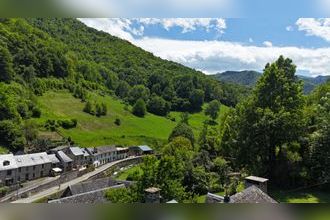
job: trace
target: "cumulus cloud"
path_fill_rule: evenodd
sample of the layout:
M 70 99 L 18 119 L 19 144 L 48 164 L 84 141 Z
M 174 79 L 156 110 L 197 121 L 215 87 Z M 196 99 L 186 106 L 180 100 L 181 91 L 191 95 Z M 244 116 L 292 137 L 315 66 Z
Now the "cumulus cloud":
M 142 48 L 153 53 L 162 58 L 181 63 L 182 64 L 202 71 L 208 74 L 230 70 L 262 70 L 266 63 L 274 61 L 281 55 L 291 58 L 297 66 L 297 70 L 313 76 L 330 74 L 330 48 L 325 48 L 313 49 L 293 47 L 283 47 L 273 46 L 271 42 L 264 41 L 264 46 L 256 46 L 246 45 L 240 42 L 218 41 L 201 41 L 175 40 L 156 38 L 148 38 L 143 35 L 145 25 L 160 24 L 170 28 L 176 26 L 182 27 L 182 31 L 191 31 L 202 25 L 206 26 L 210 24 L 209 20 L 201 20 L 187 23 L 180 20 L 175 20 L 160 21 L 156 19 L 144 19 L 146 20 L 136 19 L 79 19 L 87 25 L 106 32 L 118 37 L 125 39 Z M 220 27 L 226 28 L 225 24 Z M 137 22 L 134 26 L 132 22 Z
M 316 18 L 301 18 L 297 20 L 296 25 L 298 26 L 298 30 L 300 31 L 304 31 L 308 36 L 316 36 L 321 38 L 329 42 L 330 42 L 330 18 L 314 19 Z
M 272 47 L 273 46 L 272 42 L 268 41 L 264 41 L 263 44 L 264 46 L 268 47 Z
M 311 49 L 292 47 L 267 47 L 247 46 L 240 43 L 224 41 L 189 41 L 148 38 L 144 38 L 133 42 L 137 45 L 148 51 L 153 52 L 156 56 L 181 63 L 190 67 L 201 70 L 208 74 L 230 70 L 244 70 L 249 69 L 258 70 L 262 70 L 266 63 L 274 61 L 281 55 L 291 58 L 297 66 L 297 70 L 301 72 L 309 72 L 311 76 L 330 74 L 330 48 Z
M 174 27 L 178 27 L 182 28 L 182 32 L 184 33 L 192 31 L 194 31 L 198 28 L 202 28 L 208 31 L 212 30 L 210 29 L 215 29 L 216 31 L 221 32 L 225 29 L 226 29 L 226 23 L 224 19 L 220 18 L 165 18 L 161 19 L 157 18 L 143 18 L 139 19 L 136 20 L 141 23 L 147 25 L 154 25 L 158 24 L 160 25 L 167 30 L 169 30 Z

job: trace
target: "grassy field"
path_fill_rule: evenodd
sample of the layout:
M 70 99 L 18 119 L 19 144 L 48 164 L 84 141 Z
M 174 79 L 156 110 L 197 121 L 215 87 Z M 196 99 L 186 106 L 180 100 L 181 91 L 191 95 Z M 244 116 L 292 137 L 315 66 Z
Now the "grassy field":
M 38 101 L 42 111 L 42 115 L 40 119 L 35 120 L 42 126 L 47 119 L 78 119 L 78 125 L 76 128 L 67 130 L 60 128 L 59 133 L 66 137 L 70 137 L 78 144 L 84 147 L 117 144 L 128 146 L 133 145 L 148 144 L 155 147 L 164 143 L 167 139 L 170 133 L 180 119 L 180 113 L 172 111 L 171 116 L 176 118 L 176 123 L 164 117 L 160 117 L 149 113 L 143 119 L 132 115 L 129 109 L 125 111 L 125 105 L 120 101 L 109 96 L 103 97 L 99 95 L 93 94 L 90 99 L 93 100 L 106 103 L 108 110 L 108 115 L 99 118 L 83 112 L 84 104 L 79 99 L 75 99 L 70 93 L 63 91 L 57 92 L 49 92 L 38 98 Z M 202 112 L 191 115 L 189 122 L 193 128 L 196 138 L 204 122 L 208 117 Z M 229 107 L 221 106 L 220 115 L 227 111 Z M 114 124 L 116 117 L 122 121 L 120 127 Z M 218 123 L 221 124 L 221 117 L 219 117 Z
M 270 194 L 273 198 L 279 202 L 284 203 L 330 203 L 330 191 L 322 191 L 318 189 L 310 189 L 312 190 L 297 191 L 293 192 L 277 191 L 279 190 L 273 191 L 271 191 Z
M 142 171 L 139 165 L 135 166 L 132 166 L 134 167 L 128 168 L 128 169 L 121 172 L 120 172 L 116 178 L 118 180 L 120 180 L 125 181 L 129 175 L 137 171 L 141 173 Z

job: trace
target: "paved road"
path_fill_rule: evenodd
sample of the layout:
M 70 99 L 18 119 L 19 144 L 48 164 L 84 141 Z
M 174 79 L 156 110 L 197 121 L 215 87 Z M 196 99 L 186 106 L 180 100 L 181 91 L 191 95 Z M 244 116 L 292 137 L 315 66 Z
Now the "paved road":
M 115 165 L 124 161 L 128 161 L 135 158 L 140 158 L 138 157 L 131 157 L 129 158 L 112 162 L 104 165 L 95 169 L 95 170 L 84 175 L 62 184 L 60 186 L 56 186 L 37 193 L 27 198 L 17 200 L 12 202 L 13 203 L 31 203 L 38 200 L 56 193 L 63 190 L 69 186 L 72 185 L 82 182 L 100 173 L 101 173 Z

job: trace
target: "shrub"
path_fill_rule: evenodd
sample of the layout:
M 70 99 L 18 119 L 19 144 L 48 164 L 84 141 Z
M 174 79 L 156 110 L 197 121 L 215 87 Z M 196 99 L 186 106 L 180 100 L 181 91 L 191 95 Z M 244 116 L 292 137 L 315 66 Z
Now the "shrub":
M 69 129 L 74 128 L 77 126 L 77 119 L 72 119 L 70 120 L 60 120 L 59 119 L 58 124 L 65 129 Z
M 118 118 L 116 118 L 114 123 L 118 126 L 122 125 L 121 124 L 121 120 Z
M 40 118 L 41 116 L 41 111 L 38 107 L 34 107 L 32 110 L 32 117 L 35 118 Z
M 146 113 L 146 105 L 143 99 L 138 99 L 134 106 L 133 107 L 132 113 L 137 116 L 140 117 L 144 117 Z

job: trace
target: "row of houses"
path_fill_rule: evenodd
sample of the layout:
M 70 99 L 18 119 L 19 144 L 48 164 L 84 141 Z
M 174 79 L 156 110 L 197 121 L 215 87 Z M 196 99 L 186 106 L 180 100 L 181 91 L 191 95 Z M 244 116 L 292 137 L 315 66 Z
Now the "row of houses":
M 123 148 L 114 146 L 106 146 L 91 148 L 82 148 L 75 146 L 61 146 L 51 150 L 48 152 L 37 153 L 33 154 L 17 155 L 10 154 L 0 155 L 0 186 L 10 186 L 19 183 L 36 179 L 58 173 L 66 172 L 91 165 L 96 167 L 118 160 L 124 159 L 132 156 L 136 156 L 144 154 L 152 154 L 153 150 L 146 146 L 140 146 L 127 148 Z

